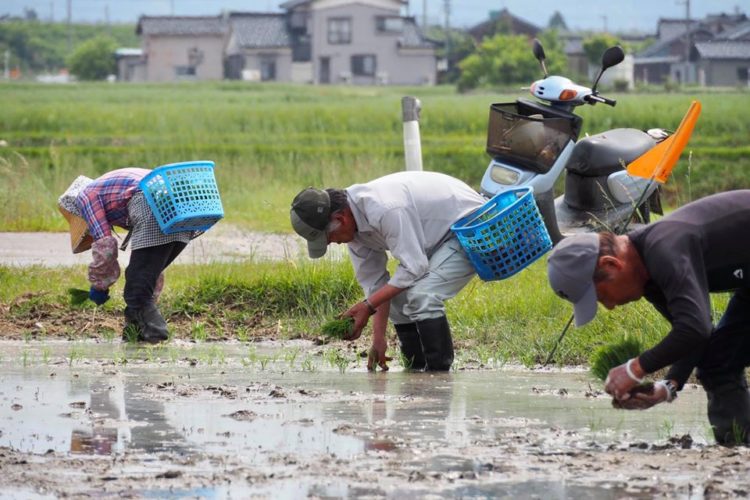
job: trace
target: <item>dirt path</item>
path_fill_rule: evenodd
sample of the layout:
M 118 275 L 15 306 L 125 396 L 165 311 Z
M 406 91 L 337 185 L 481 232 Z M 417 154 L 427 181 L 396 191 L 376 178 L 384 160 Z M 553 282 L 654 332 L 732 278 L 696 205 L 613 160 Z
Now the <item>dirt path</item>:
M 305 248 L 300 238 L 290 234 L 277 234 L 248 231 L 226 224 L 219 224 L 208 232 L 192 242 L 177 260 L 178 264 L 197 264 L 251 259 L 258 260 L 294 259 L 306 258 Z M 68 233 L 0 233 L 0 265 L 23 266 L 37 265 L 48 266 L 66 266 L 90 263 L 90 254 L 86 252 L 74 255 L 70 250 Z M 126 265 L 129 258 L 129 249 L 120 255 L 121 264 Z

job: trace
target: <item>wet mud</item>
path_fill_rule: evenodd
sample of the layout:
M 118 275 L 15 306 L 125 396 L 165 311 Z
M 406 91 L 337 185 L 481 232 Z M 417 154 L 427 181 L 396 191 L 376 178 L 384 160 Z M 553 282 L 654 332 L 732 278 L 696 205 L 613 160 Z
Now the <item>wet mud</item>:
M 464 369 L 442 374 L 408 373 L 396 365 L 388 372 L 368 373 L 362 359 L 331 347 L 304 342 L 203 345 L 180 343 L 156 349 L 111 342 L 2 342 L 0 352 L 0 490 L 5 498 L 170 497 L 229 498 L 457 498 L 654 498 L 735 498 L 749 495 L 750 455 L 747 448 L 725 448 L 714 445 L 705 417 L 705 395 L 699 387 L 688 386 L 674 403 L 639 412 L 616 411 L 586 370 L 530 370 L 507 366 L 484 370 L 463 363 Z

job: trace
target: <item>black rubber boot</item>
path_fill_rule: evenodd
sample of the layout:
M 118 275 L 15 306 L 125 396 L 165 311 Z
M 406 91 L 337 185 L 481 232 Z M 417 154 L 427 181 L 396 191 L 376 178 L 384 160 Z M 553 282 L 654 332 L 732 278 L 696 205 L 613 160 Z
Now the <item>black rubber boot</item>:
M 707 395 L 707 415 L 713 430 L 715 438 L 718 444 L 728 446 L 743 444 L 750 444 L 750 396 L 745 375 L 743 369 L 742 373 L 722 376 L 715 379 L 707 380 L 705 376 L 701 380 Z
M 443 317 L 433 318 L 416 322 L 416 324 L 425 359 L 426 367 L 425 369 L 429 371 L 446 371 L 450 369 L 454 358 L 454 352 L 449 323 L 446 317 L 442 316 Z
M 401 352 L 404 359 L 405 368 L 413 370 L 423 370 L 426 364 L 424 355 L 420 341 L 416 323 L 406 323 L 404 324 L 394 324 L 395 329 L 399 340 Z
M 125 308 L 125 315 L 126 323 L 123 335 L 123 340 L 132 340 L 133 331 L 137 332 L 137 341 L 152 343 L 157 343 L 168 339 L 168 331 L 166 322 L 154 304 L 149 304 L 144 307 L 139 309 Z

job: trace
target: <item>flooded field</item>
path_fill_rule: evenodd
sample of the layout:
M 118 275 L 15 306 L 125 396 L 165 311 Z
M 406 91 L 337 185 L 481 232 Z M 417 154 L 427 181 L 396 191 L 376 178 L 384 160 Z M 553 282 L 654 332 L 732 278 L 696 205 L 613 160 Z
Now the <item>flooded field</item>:
M 0 498 L 30 498 L 126 496 L 133 498 L 353 498 L 454 497 L 471 498 L 649 498 L 656 496 L 684 498 L 736 497 L 749 495 L 750 454 L 746 448 L 729 449 L 714 446 L 705 416 L 705 395 L 699 387 L 688 386 L 676 401 L 641 413 L 613 410 L 599 383 L 583 370 L 533 370 L 458 360 L 459 370 L 442 374 L 406 373 L 397 365 L 389 372 L 368 373 L 356 352 L 308 343 L 228 344 L 177 343 L 149 349 L 122 343 L 34 342 L 0 342 Z

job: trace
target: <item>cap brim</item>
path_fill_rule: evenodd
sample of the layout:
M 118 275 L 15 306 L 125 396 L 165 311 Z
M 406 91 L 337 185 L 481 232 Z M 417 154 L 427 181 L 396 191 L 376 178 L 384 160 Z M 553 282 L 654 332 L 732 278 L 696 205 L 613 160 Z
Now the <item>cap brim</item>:
M 308 240 L 308 251 L 309 257 L 315 259 L 323 257 L 326 254 L 328 245 L 327 236 L 324 231 L 319 237 L 312 240 Z
M 596 315 L 598 309 L 596 289 L 593 283 L 591 283 L 580 300 L 574 304 L 574 314 L 576 327 L 581 327 L 593 320 Z

